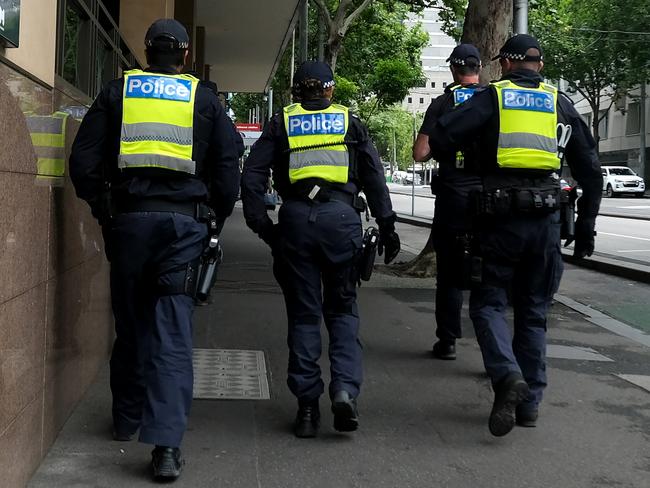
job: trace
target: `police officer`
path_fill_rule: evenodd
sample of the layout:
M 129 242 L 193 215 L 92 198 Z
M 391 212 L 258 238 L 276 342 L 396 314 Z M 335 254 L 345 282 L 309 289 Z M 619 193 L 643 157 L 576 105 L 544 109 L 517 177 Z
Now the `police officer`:
M 242 198 L 246 223 L 271 247 L 274 258 L 274 274 L 283 291 L 288 315 L 288 341 L 289 349 L 288 386 L 299 402 L 294 431 L 297 437 L 315 437 L 320 423 L 319 397 L 325 391 L 318 362 L 321 352 L 320 320 L 323 316 L 329 335 L 329 355 L 331 371 L 329 390 L 334 418 L 334 428 L 339 431 L 355 431 L 358 425 L 357 398 L 362 380 L 361 346 L 358 338 L 359 322 L 356 300 L 356 279 L 355 262 L 359 255 L 362 242 L 361 212 L 365 211 L 365 201 L 357 195 L 363 189 L 380 230 L 380 253 L 385 248 L 385 263 L 389 263 L 399 252 L 400 242 L 394 228 L 395 219 L 381 163 L 364 127 L 356 116 L 350 114 L 347 107 L 331 103 L 334 81 L 330 67 L 324 63 L 307 61 L 300 66 L 294 77 L 293 96 L 298 103 L 287 106 L 268 123 L 245 163 L 242 178 Z M 271 167 L 275 185 L 283 201 L 276 226 L 268 216 L 263 201 Z
M 563 268 L 560 250 L 559 180 L 556 173 L 561 167 L 557 139 L 558 123 L 572 126 L 572 136 L 563 150 L 573 175 L 583 189 L 583 194 L 578 203 L 574 255 L 580 258 L 593 253 L 595 220 L 600 203 L 602 178 L 595 143 L 587 127 L 573 107 L 569 99 L 544 82 L 540 72 L 543 66 L 543 51 L 535 38 L 521 34 L 509 39 L 494 59 L 499 59 L 504 77 L 482 91 L 477 91 L 469 101 L 439 119 L 429 141 L 434 157 L 477 141 L 477 152 L 467 156 L 480 163 L 484 188 L 476 202 L 478 218 L 475 230 L 478 240 L 477 264 L 482 261 L 482 282 L 471 291 L 470 312 L 487 371 L 492 381 L 495 397 L 489 420 L 490 432 L 496 436 L 506 435 L 516 424 L 531 427 L 536 425 L 538 410 L 546 384 L 545 339 L 547 310 L 558 287 Z M 512 286 L 512 301 L 514 308 L 514 337 L 510 334 L 506 320 L 506 288 Z
M 239 177 L 238 157 L 230 122 L 214 93 L 192 76 L 179 74 L 188 53 L 189 37 L 181 24 L 171 18 L 153 22 L 145 36 L 148 69 L 126 71 L 123 77 L 108 84 L 95 101 L 82 123 L 74 143 L 70 160 L 71 177 L 79 197 L 87 201 L 103 228 L 111 267 L 111 289 L 116 335 L 110 364 L 114 439 L 126 441 L 139 429 L 139 441 L 155 445 L 152 455 L 153 479 L 164 481 L 178 478 L 183 463 L 179 447 L 186 428 L 192 397 L 192 314 L 197 262 L 206 244 L 207 226 L 202 220 L 208 202 L 216 215 L 218 231 L 232 210 L 237 196 Z
M 433 346 L 433 357 L 449 361 L 456 359 L 455 341 L 462 336 L 461 325 L 461 312 L 463 300 L 462 284 L 458 278 L 463 267 L 464 252 L 467 245 L 470 228 L 469 193 L 480 188 L 480 177 L 465 165 L 465 159 L 462 151 L 452 152 L 439 159 L 439 172 L 432 182 L 432 191 L 436 196 L 432 233 L 436 255 L 437 267 L 435 309 L 437 342 Z M 442 95 L 433 100 L 427 111 L 413 149 L 413 156 L 416 161 L 426 161 L 430 159 L 429 134 L 433 129 L 438 118 L 469 99 L 479 86 L 479 75 L 481 68 L 480 54 L 477 48 L 470 44 L 459 44 L 452 52 L 448 59 L 454 83 L 446 87 Z

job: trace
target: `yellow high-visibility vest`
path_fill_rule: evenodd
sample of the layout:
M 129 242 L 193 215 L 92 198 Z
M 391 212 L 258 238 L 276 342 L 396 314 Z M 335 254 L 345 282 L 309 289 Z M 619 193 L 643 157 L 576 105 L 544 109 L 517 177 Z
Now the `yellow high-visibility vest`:
M 495 88 L 498 97 L 499 111 L 499 137 L 497 155 L 497 163 L 500 168 L 531 169 L 547 170 L 552 171 L 560 168 L 560 161 L 557 152 L 557 88 L 541 83 L 538 88 L 527 88 L 519 86 L 508 80 L 492 83 Z
M 450 89 L 453 95 L 454 107 L 456 107 L 470 99 L 474 95 L 476 88 L 469 87 L 465 87 L 461 85 L 456 85 Z M 464 154 L 461 150 L 456 153 L 456 168 L 461 169 L 465 169 L 465 163 Z
M 349 119 L 348 108 L 334 103 L 324 110 L 312 111 L 305 110 L 300 104 L 293 104 L 284 108 L 284 120 L 288 138 L 290 151 L 289 160 L 289 178 L 291 183 L 308 178 L 319 178 L 332 183 L 347 183 L 350 160 L 348 149 L 344 142 L 349 126 Z
M 48 116 L 26 114 L 26 121 L 37 158 L 36 184 L 42 185 L 63 186 L 64 180 L 66 156 L 65 151 L 66 124 L 69 114 L 62 112 L 56 112 Z
M 140 70 L 125 71 L 123 99 L 123 113 L 118 167 L 122 169 L 137 168 L 157 168 L 196 175 L 196 162 L 192 160 L 194 104 L 199 80 L 191 75 L 171 75 L 145 72 Z

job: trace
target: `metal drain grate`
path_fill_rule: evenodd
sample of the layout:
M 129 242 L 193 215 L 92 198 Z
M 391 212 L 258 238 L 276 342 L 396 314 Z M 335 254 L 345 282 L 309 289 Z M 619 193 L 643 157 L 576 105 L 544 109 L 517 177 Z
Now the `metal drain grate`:
M 263 351 L 245 350 L 205 349 L 193 349 L 194 378 L 194 399 L 231 399 L 262 400 L 270 398 L 265 359 Z

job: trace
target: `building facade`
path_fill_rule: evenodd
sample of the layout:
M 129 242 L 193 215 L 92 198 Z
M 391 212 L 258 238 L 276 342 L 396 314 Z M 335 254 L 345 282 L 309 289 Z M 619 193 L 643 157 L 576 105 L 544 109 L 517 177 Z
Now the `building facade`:
M 626 96 L 616 100 L 613 104 L 610 97 L 603 97 L 598 118 L 602 117 L 599 126 L 599 148 L 601 163 L 605 165 L 613 165 L 628 166 L 648 181 L 650 180 L 650 170 L 641 167 L 640 153 L 641 133 L 641 117 L 645 116 L 646 145 L 650 144 L 650 105 L 647 95 L 650 91 L 650 85 L 646 86 L 645 104 L 641 104 L 641 92 L 640 88 L 633 90 Z M 575 103 L 575 107 L 591 128 L 593 117 L 592 109 L 579 93 L 574 93 L 570 95 Z M 646 161 L 650 161 L 650 148 L 645 147 Z M 643 105 L 645 105 L 645 114 L 641 114 Z
M 74 407 L 105 364 L 114 338 L 109 289 L 109 267 L 104 254 L 102 232 L 85 203 L 77 198 L 69 178 L 67 162 L 71 146 L 82 119 L 93 100 L 108 80 L 119 77 L 124 69 L 145 66 L 143 38 L 148 27 L 157 18 L 174 17 L 186 26 L 192 40 L 189 66 L 205 78 L 211 74 L 224 90 L 263 91 L 269 84 L 295 22 L 298 0 L 254 1 L 222 0 L 217 7 L 212 0 L 0 0 L 0 167 L 0 360 L 0 487 L 25 487 Z M 231 28 L 235 21 L 256 23 L 269 22 L 269 27 L 252 38 L 244 28 Z M 105 405 L 106 436 L 110 427 L 110 405 Z
M 412 17 L 406 24 L 410 27 L 420 24 L 429 36 L 429 44 L 422 50 L 421 63 L 426 80 L 423 85 L 412 89 L 403 102 L 403 107 L 410 112 L 425 112 L 432 100 L 442 94 L 447 85 L 453 82 L 448 63 L 446 61 L 456 44 L 455 40 L 442 32 L 442 22 L 439 18 L 437 8 L 425 8 L 421 15 Z

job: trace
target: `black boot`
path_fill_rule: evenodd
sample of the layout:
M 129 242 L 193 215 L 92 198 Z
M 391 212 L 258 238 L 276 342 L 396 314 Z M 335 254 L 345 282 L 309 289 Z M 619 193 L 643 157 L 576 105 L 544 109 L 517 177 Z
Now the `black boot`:
M 432 352 L 434 357 L 438 359 L 447 360 L 456 360 L 456 353 L 455 342 L 451 341 L 447 341 L 439 340 L 433 346 Z
M 294 433 L 297 438 L 313 438 L 317 436 L 318 431 L 320 424 L 320 414 L 318 401 L 315 402 L 299 403 L 299 407 L 294 424 Z
M 532 408 L 523 404 L 519 404 L 516 409 L 516 423 L 518 426 L 531 428 L 536 427 L 536 423 L 538 416 L 538 409 L 535 407 Z
M 182 459 L 180 449 L 162 446 L 156 446 L 152 452 L 152 458 L 151 465 L 154 480 L 160 482 L 167 482 L 176 480 L 180 476 L 184 460 Z
M 332 411 L 334 415 L 334 429 L 340 432 L 349 432 L 357 430 L 358 426 L 358 414 L 356 400 L 350 396 L 348 392 L 342 390 L 335 393 L 332 400 Z
M 529 393 L 528 385 L 519 373 L 511 373 L 494 385 L 495 397 L 489 420 L 489 429 L 492 434 L 497 437 L 506 435 L 512 430 L 515 424 L 515 410 L 517 406 L 528 397 Z

